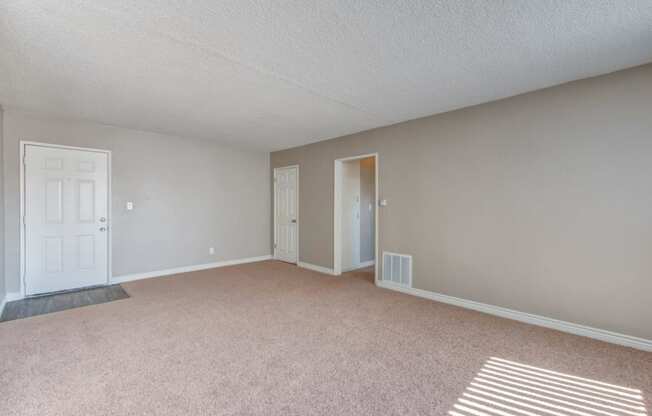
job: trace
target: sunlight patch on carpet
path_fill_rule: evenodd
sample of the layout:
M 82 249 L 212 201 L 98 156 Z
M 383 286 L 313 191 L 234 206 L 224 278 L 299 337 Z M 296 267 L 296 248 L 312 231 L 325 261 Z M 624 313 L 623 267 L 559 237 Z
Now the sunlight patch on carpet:
M 553 371 L 495 357 L 490 357 L 448 414 L 452 416 L 629 416 L 649 416 L 640 390 Z

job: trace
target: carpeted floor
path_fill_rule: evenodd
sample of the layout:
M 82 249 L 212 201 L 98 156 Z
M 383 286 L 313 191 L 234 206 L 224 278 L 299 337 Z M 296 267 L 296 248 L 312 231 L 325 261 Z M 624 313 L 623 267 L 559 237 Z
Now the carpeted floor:
M 374 275 L 375 270 L 373 266 L 367 267 L 360 269 L 355 270 L 348 272 L 342 274 L 346 278 L 351 278 L 360 279 L 368 282 L 373 284 L 375 279 L 375 273 Z
M 0 324 L 0 415 L 396 415 L 526 415 L 649 415 L 652 392 L 652 354 L 502 319 L 382 289 L 361 278 L 328 276 L 279 262 L 268 261 L 123 284 L 132 298 Z

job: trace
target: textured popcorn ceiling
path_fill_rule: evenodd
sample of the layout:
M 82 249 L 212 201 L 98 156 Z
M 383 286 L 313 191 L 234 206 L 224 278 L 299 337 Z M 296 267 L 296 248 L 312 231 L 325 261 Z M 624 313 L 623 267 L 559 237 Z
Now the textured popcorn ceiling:
M 277 150 L 485 102 L 581 78 L 602 74 L 652 61 L 652 0 L 466 0 L 394 0 L 390 1 L 350 0 L 253 1 L 55 0 L 30 1 L 2 0 L 0 4 L 0 104 L 49 114 L 183 136 L 213 139 L 247 148 Z

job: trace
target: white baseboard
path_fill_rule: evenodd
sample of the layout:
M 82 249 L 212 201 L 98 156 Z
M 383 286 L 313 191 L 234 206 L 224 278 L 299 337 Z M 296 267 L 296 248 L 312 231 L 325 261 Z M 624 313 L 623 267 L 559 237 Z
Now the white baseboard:
M 341 271 L 346 272 L 356 270 L 368 267 L 375 265 L 375 261 L 373 260 L 370 261 L 362 262 L 355 266 L 348 268 L 343 268 L 343 270 Z
M 272 259 L 272 255 L 265 255 L 256 257 L 237 259 L 217 262 L 197 265 L 187 266 L 170 269 L 161 270 L 117 276 L 113 276 L 110 280 L 110 284 L 117 284 L 137 280 L 157 277 L 161 277 L 175 274 L 202 270 L 255 262 Z M 24 299 L 24 296 L 19 292 L 10 292 L 5 295 L 3 306 L 7 302 Z
M 2 314 L 7 303 L 10 302 L 23 299 L 24 298 L 20 292 L 9 292 L 5 294 L 4 298 L 0 299 L 0 316 L 2 316 Z
M 330 275 L 335 275 L 333 269 L 328 268 L 304 262 L 299 262 L 297 263 L 298 267 L 299 267 L 319 272 Z
M 22 299 L 25 297 L 19 292 L 7 292 L 5 296 L 5 302 L 9 302 Z
M 640 350 L 652 352 L 652 340 L 645 339 L 595 328 L 527 313 L 496 306 L 450 296 L 420 289 L 403 287 L 387 282 L 380 281 L 376 283 L 380 287 L 436 301 L 482 312 L 501 317 L 557 330 L 564 332 L 587 337 L 611 343 L 634 348 Z
M 112 284 L 116 284 L 150 278 L 167 276 L 176 274 L 215 268 L 261 261 L 272 259 L 272 255 L 261 256 L 231 260 L 202 264 L 148 272 L 131 274 L 112 277 L 111 282 Z

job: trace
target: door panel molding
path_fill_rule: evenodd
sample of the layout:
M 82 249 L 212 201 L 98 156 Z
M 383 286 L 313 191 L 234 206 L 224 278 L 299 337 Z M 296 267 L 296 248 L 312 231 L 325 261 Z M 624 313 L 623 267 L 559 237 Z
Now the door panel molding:
M 79 151 L 100 153 L 106 155 L 107 168 L 106 177 L 107 192 L 106 213 L 107 224 L 106 251 L 107 255 L 106 264 L 106 284 L 109 284 L 112 274 L 112 215 L 111 211 L 112 207 L 112 154 L 111 150 L 63 145 L 25 140 L 20 140 L 19 150 L 20 182 L 20 250 L 20 289 L 19 296 L 22 298 L 27 297 L 26 264 L 26 178 L 26 163 L 27 147 L 29 146 L 63 150 L 75 150 Z M 41 167 L 47 170 L 58 170 L 62 168 L 62 160 L 57 163 L 52 161 Z M 81 172 L 85 172 L 94 171 L 96 167 L 84 165 L 77 168 Z
M 274 258 L 280 260 L 298 264 L 299 262 L 299 243 L 300 213 L 299 198 L 300 190 L 300 170 L 299 165 L 291 165 L 287 166 L 279 167 L 273 169 L 273 179 L 274 183 L 273 190 L 273 250 L 273 254 Z M 285 235 L 279 232 L 279 228 L 278 219 L 279 215 L 278 210 L 279 201 L 278 194 L 278 178 L 281 171 L 295 169 L 296 183 L 294 197 L 295 220 L 294 225 L 294 233 L 293 237 L 289 234 Z M 290 259 L 280 254 L 278 249 L 279 243 L 283 238 L 283 243 L 287 243 L 288 238 L 293 239 L 295 251 L 295 258 Z

